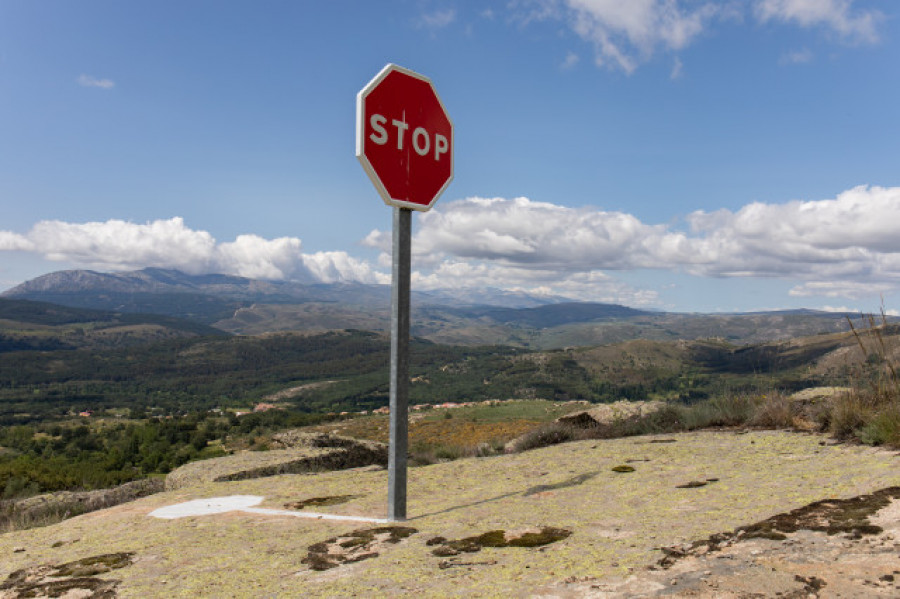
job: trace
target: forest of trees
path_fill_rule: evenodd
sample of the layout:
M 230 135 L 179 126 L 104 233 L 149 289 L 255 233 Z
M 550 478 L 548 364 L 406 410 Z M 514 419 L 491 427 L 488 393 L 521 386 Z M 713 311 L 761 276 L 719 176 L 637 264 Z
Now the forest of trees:
M 304 414 L 279 410 L 238 415 L 213 412 L 194 412 L 177 417 L 151 418 L 136 422 L 128 420 L 94 423 L 84 418 L 58 422 L 0 427 L 0 498 L 7 499 L 57 490 L 105 488 L 156 474 L 164 474 L 189 461 L 223 455 L 223 443 L 230 439 L 259 437 L 275 430 L 316 424 L 335 417 L 319 414 Z
M 253 337 L 186 337 L 124 346 L 113 349 L 57 349 L 51 334 L 38 347 L 18 347 L 12 342 L 0 348 L 0 495 L 6 498 L 54 490 L 100 488 L 166 472 L 189 461 L 220 454 L 225 440 L 320 422 L 338 413 L 371 410 L 388 404 L 389 340 L 378 332 L 340 331 L 311 335 L 285 333 Z M 564 350 L 536 353 L 504 346 L 446 346 L 414 338 L 411 343 L 410 403 L 419 404 L 516 398 L 610 400 L 647 398 L 649 393 L 688 398 L 704 397 L 706 380 L 687 389 L 679 376 L 657 376 L 652 380 L 615 383 L 593 376 Z M 325 382 L 279 400 L 280 410 L 235 416 L 234 410 L 246 410 L 272 393 L 310 383 Z M 79 412 L 94 412 L 94 418 L 79 418 Z

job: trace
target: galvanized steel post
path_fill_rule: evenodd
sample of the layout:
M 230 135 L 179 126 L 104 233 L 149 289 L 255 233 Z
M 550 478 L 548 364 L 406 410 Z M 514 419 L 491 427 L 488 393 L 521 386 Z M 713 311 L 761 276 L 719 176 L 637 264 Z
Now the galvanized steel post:
M 411 239 L 411 209 L 394 207 L 393 223 L 392 272 L 391 318 L 390 399 L 390 429 L 388 509 L 388 520 L 393 521 L 405 521 L 407 513 L 407 473 L 408 425 L 409 350 Z

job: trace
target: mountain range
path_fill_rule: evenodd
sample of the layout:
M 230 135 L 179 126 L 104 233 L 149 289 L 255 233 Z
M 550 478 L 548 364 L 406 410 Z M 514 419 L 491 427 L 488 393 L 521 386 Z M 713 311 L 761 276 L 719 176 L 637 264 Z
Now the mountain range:
M 242 335 L 284 331 L 319 332 L 338 329 L 388 330 L 390 315 L 390 286 L 354 283 L 308 284 L 285 281 L 271 281 L 217 274 L 193 275 L 171 269 L 147 268 L 139 271 L 103 273 L 86 270 L 59 271 L 30 280 L 0 294 L 1 298 L 45 302 L 71 307 L 125 313 L 159 314 L 211 326 L 220 331 Z M 753 343 L 848 330 L 847 314 L 806 310 L 719 314 L 694 314 L 647 311 L 614 304 L 572 301 L 559 296 L 547 297 L 480 287 L 476 289 L 411 292 L 411 334 L 443 344 L 507 344 L 541 349 L 609 344 L 638 338 L 666 340 L 720 337 L 737 344 Z

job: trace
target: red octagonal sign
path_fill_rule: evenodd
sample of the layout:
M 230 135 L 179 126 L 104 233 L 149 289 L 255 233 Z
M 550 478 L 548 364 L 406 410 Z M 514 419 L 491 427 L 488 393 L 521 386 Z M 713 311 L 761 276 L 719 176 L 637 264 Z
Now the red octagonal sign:
M 389 64 L 357 94 L 357 122 L 356 155 L 384 201 L 389 205 L 427 212 L 449 184 L 453 175 L 453 146 L 452 123 L 441 101 L 427 77 L 393 64 Z

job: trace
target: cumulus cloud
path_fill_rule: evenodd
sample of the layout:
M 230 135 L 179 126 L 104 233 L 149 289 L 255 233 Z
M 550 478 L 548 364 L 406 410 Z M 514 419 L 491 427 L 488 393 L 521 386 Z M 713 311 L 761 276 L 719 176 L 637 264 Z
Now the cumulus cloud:
M 802 27 L 825 27 L 837 33 L 845 40 L 870 43 L 878 41 L 877 25 L 883 17 L 877 10 L 853 9 L 853 0 L 758 0 L 755 5 L 755 14 L 761 22 L 776 21 L 798 24 Z
M 577 65 L 579 61 L 579 57 L 576 53 L 572 52 L 568 52 L 566 56 L 560 65 L 561 70 L 571 70 Z
M 34 251 L 53 261 L 70 261 L 75 263 L 118 270 L 147 266 L 154 266 L 178 268 L 190 272 L 202 272 L 208 267 L 215 249 L 215 241 L 208 232 L 188 229 L 181 218 L 158 220 L 143 225 L 114 219 L 103 222 L 69 223 L 58 221 L 42 221 L 36 224 L 25 237 L 31 242 Z
M 826 200 L 795 201 L 779 204 L 752 203 L 736 211 L 696 212 L 686 216 L 683 223 L 661 225 L 644 223 L 633 215 L 590 207 L 574 208 L 522 198 L 469 198 L 443 204 L 421 216 L 413 241 L 414 265 L 419 270 L 418 283 L 426 287 L 484 285 L 537 290 L 546 288 L 575 297 L 635 296 L 637 292 L 610 278 L 606 272 L 647 269 L 674 270 L 704 277 L 743 277 L 776 278 L 799 281 L 789 294 L 796 296 L 818 296 L 856 299 L 897 289 L 900 284 L 900 189 L 859 186 Z M 388 252 L 390 247 L 390 233 L 373 230 L 362 244 Z M 653 301 L 655 294 L 645 296 L 642 301 Z
M 277 280 L 281 279 L 300 280 L 308 278 L 308 272 L 304 267 L 304 256 L 301 251 L 301 239 L 285 237 L 268 240 L 256 235 L 246 234 L 237 236 L 235 241 L 218 244 L 212 253 L 209 267 L 217 271 L 237 274 L 244 277 Z
M 778 62 L 783 65 L 798 64 L 805 64 L 811 62 L 813 58 L 813 54 L 809 49 L 806 48 L 789 52 L 782 55 Z
M 709 2 L 684 4 L 673 0 L 634 0 L 627 2 L 611 2 L 607 0 L 566 0 L 565 5 L 572 28 L 583 39 L 593 44 L 597 65 L 613 65 L 629 73 L 633 72 L 639 63 L 647 59 L 659 48 L 666 50 L 679 50 L 685 47 L 702 32 L 708 22 L 720 10 L 716 4 Z
M 789 295 L 796 297 L 804 297 L 815 296 L 836 298 L 841 297 L 851 299 L 858 299 L 880 295 L 891 290 L 893 286 L 887 283 L 878 283 L 854 281 L 810 281 L 794 287 L 789 291 Z
M 632 215 L 619 212 L 609 212 L 590 207 L 574 208 L 519 197 L 514 199 L 494 198 L 472 198 L 450 202 L 421 216 L 413 245 L 415 255 L 421 260 L 448 254 L 460 258 L 484 260 L 525 268 L 575 272 L 640 268 L 654 268 L 661 265 L 659 254 L 680 255 L 682 260 L 690 260 L 683 233 L 669 231 L 666 226 L 645 224 Z M 364 244 L 384 249 L 388 240 L 385 233 L 373 232 L 364 240 Z
M 112 89 L 116 85 L 111 79 L 98 79 L 94 77 L 83 74 L 76 79 L 78 84 L 83 87 L 94 87 L 104 89 Z
M 330 251 L 304 255 L 303 261 L 306 268 L 317 280 L 327 283 L 344 282 L 355 282 L 375 284 L 390 284 L 392 275 L 377 271 L 366 261 L 357 259 L 342 251 Z
M 32 242 L 22 235 L 7 231 L 0 231 L 0 251 L 14 251 L 19 250 L 26 251 L 30 251 L 34 249 Z
M 507 265 L 475 260 L 462 260 L 450 257 L 429 268 L 413 268 L 412 281 L 416 289 L 497 288 L 540 296 L 559 296 L 590 301 L 636 305 L 655 305 L 660 300 L 656 291 L 637 289 L 598 270 L 566 272 L 543 268 L 524 268 L 514 265 Z
M 776 23 L 807 28 L 822 28 L 835 33 L 845 42 L 877 42 L 878 36 L 877 27 L 884 17 L 879 11 L 855 8 L 852 0 L 753 0 L 735 1 L 677 0 L 524 0 L 511 3 L 516 18 L 523 26 L 542 21 L 562 21 L 579 37 L 593 46 L 596 65 L 622 70 L 629 74 L 658 53 L 677 53 L 691 45 L 718 21 L 744 21 L 749 16 L 762 23 Z M 807 50 L 784 55 L 782 62 L 806 62 L 812 58 Z M 676 80 L 684 67 L 677 56 L 670 77 Z
M 681 60 L 676 57 L 673 63 L 672 69 L 670 73 L 670 80 L 676 80 L 682 77 L 683 70 L 683 64 Z
M 413 241 L 413 280 L 418 289 L 490 287 L 636 305 L 659 304 L 658 291 L 634 288 L 615 275 L 617 271 L 660 270 L 717 278 L 773 278 L 793 282 L 789 296 L 860 300 L 900 290 L 900 187 L 858 186 L 829 199 L 770 203 L 754 202 L 735 211 L 693 212 L 679 221 L 663 224 L 646 223 L 631 214 L 592 207 L 570 207 L 524 198 L 469 198 L 444 203 L 417 218 Z M 338 250 L 304 254 L 300 238 L 267 239 L 252 234 L 240 235 L 232 241 L 219 242 L 207 231 L 191 229 L 178 217 L 138 224 L 120 220 L 83 223 L 41 221 L 25 234 L 0 230 L 0 251 L 24 251 L 86 267 L 109 270 L 131 270 L 150 266 L 179 269 L 191 273 L 226 273 L 256 278 L 319 282 L 390 283 L 391 232 L 373 230 L 361 243 L 380 252 L 375 263 Z
M 884 277 L 894 279 L 900 276 L 900 212 L 900 188 L 888 188 L 860 186 L 841 193 L 835 199 L 777 204 L 752 203 L 735 213 L 725 210 L 712 213 L 696 212 L 687 219 L 697 237 L 690 241 L 705 258 L 691 270 L 700 274 L 719 276 L 791 276 L 862 279 Z
M 456 19 L 456 11 L 453 9 L 444 9 L 422 14 L 417 18 L 416 23 L 418 27 L 429 29 L 441 29 L 453 23 Z
M 267 279 L 315 280 L 306 267 L 299 238 L 264 239 L 255 235 L 241 235 L 231 242 L 218 243 L 208 232 L 195 230 L 186 226 L 180 217 L 140 224 L 114 219 L 102 222 L 70 223 L 59 221 L 40 221 L 25 235 L 0 230 L 0 250 L 34 252 L 49 260 L 69 262 L 79 266 L 104 270 L 129 270 L 150 267 L 172 268 L 193 274 L 220 273 Z

